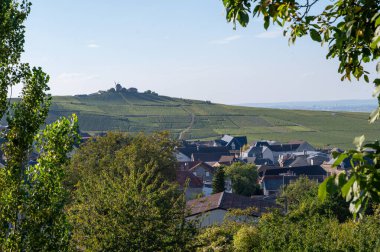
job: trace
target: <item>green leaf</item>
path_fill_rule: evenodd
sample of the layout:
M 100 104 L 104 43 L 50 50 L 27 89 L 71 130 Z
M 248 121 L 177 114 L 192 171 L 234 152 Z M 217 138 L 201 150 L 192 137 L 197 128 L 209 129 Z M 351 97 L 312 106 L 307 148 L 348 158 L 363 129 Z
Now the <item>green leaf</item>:
M 342 187 L 341 190 L 343 198 L 344 196 L 346 199 L 349 192 L 351 187 L 355 181 L 356 178 L 354 174 Z
M 376 27 L 380 25 L 380 18 L 379 16 L 376 20 L 375 25 Z
M 246 27 L 249 21 L 249 17 L 248 13 L 247 13 L 244 11 L 239 11 L 238 14 L 237 19 L 240 24 L 242 27 Z
M 223 4 L 225 7 L 229 6 L 230 2 L 230 0 L 223 0 Z
M 371 22 L 373 22 L 379 17 L 380 13 L 379 11 L 378 13 L 377 13 L 371 18 Z
M 264 28 L 267 30 L 270 24 L 270 17 L 269 16 L 265 16 L 264 19 Z
M 320 33 L 316 30 L 315 29 L 311 29 L 310 32 L 310 37 L 315 41 L 320 42 L 322 41 Z
M 356 137 L 355 137 L 353 142 L 357 148 L 357 149 L 361 149 L 365 140 L 365 136 L 363 134 L 362 136 Z
M 336 160 L 335 161 L 333 165 L 333 167 L 336 167 L 340 165 L 343 161 L 345 159 L 349 156 L 347 155 L 349 154 L 343 153 L 338 155 Z
M 370 45 L 370 47 L 373 49 L 377 49 L 375 48 L 379 47 L 380 41 L 380 36 L 375 36 L 377 37 L 374 37 L 373 41 Z
M 369 79 L 368 75 L 364 75 L 364 80 L 368 83 L 369 83 Z
M 318 197 L 321 201 L 325 201 L 325 200 L 327 196 L 327 178 L 325 181 L 321 183 L 318 189 Z
M 373 97 L 377 97 L 380 92 L 380 85 L 377 85 L 374 90 L 372 95 Z
M 324 201 L 329 193 L 332 193 L 334 189 L 334 177 L 331 176 L 331 177 L 326 178 L 321 184 L 318 189 L 318 198 L 322 201 Z
M 363 59 L 363 62 L 367 63 L 370 62 L 370 57 L 366 56 L 365 56 L 361 59 Z
M 369 123 L 373 123 L 379 119 L 380 115 L 380 108 L 379 108 L 375 109 L 375 110 L 371 112 L 369 119 Z
M 343 186 L 346 182 L 347 175 L 346 172 L 343 172 L 339 174 L 336 178 L 336 183 L 339 187 L 343 187 Z

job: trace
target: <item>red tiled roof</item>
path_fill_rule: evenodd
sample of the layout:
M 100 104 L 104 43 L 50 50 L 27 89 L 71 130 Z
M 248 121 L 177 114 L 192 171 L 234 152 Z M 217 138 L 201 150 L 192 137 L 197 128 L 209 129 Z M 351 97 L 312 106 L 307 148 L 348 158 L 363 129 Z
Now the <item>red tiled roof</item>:
M 221 156 L 218 162 L 220 163 L 233 162 L 235 158 L 235 157 L 231 155 L 232 156 L 228 156 L 222 155 L 224 156 Z
M 221 209 L 225 210 L 232 209 L 245 209 L 249 207 L 256 207 L 258 211 L 256 215 L 260 216 L 262 212 L 266 211 L 267 208 L 276 207 L 273 203 L 262 200 L 256 198 L 256 199 L 232 193 L 220 192 L 222 193 L 213 194 L 209 196 L 197 199 L 191 200 L 187 202 L 187 206 L 190 211 L 190 216 L 195 215 L 217 209 Z
M 194 171 L 197 167 L 202 166 L 209 171 L 209 172 L 214 173 L 215 169 L 215 168 L 204 162 L 200 162 L 202 163 L 199 163 L 188 169 L 190 171 Z
M 176 174 L 176 180 L 179 184 L 180 186 L 184 187 L 186 183 L 187 179 L 189 179 L 189 184 L 187 185 L 191 188 L 196 188 L 203 187 L 203 183 L 200 178 L 197 177 L 190 172 L 188 171 L 177 171 Z
M 178 162 L 179 169 L 182 170 L 188 170 L 193 167 L 203 162 L 199 161 L 187 161 L 185 162 Z

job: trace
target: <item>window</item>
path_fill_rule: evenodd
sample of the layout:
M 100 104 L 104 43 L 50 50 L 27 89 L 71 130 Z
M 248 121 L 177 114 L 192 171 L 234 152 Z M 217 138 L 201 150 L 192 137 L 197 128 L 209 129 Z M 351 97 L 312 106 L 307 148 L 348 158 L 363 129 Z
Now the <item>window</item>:
M 206 177 L 210 176 L 209 172 L 206 172 Z

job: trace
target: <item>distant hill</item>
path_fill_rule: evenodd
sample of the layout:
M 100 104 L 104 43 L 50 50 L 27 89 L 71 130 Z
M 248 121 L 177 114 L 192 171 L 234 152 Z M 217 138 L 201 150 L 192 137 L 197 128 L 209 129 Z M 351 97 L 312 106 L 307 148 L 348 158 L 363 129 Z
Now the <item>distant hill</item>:
M 328 145 L 345 148 L 352 147 L 352 141 L 354 137 L 365 133 L 368 138 L 374 139 L 379 136 L 380 124 L 369 125 L 367 121 L 369 113 L 307 111 L 303 110 L 285 110 L 261 108 L 254 108 L 216 104 L 205 101 L 182 99 L 158 95 L 154 93 L 122 92 L 110 91 L 88 95 L 68 96 L 53 96 L 53 102 L 48 120 L 49 123 L 61 116 L 66 116 L 76 112 L 78 116 L 81 130 L 92 133 L 114 130 L 136 133 L 141 131 L 150 132 L 164 130 L 169 130 L 176 139 L 180 136 L 185 139 L 211 139 L 225 134 L 240 135 L 246 135 L 249 141 L 261 139 L 269 139 L 282 141 L 297 140 L 306 140 L 315 145 L 320 147 Z
M 377 108 L 377 99 L 372 99 L 370 100 L 347 100 L 325 101 L 321 101 L 299 102 L 292 102 L 270 103 L 253 103 L 239 104 L 240 106 L 257 107 L 269 108 L 288 109 L 312 110 L 325 111 L 335 111 L 358 112 L 370 112 Z

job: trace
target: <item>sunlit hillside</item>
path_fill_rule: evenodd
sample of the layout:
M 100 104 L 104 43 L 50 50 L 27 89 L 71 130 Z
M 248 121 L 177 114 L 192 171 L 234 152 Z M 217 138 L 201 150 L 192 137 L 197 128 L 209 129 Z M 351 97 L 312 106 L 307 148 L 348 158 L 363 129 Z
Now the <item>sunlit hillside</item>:
M 375 125 L 368 125 L 368 113 L 356 113 L 288 110 L 253 108 L 216 104 L 206 101 L 202 101 L 173 98 L 150 93 L 112 92 L 106 92 L 99 94 L 72 96 L 60 96 L 54 97 L 48 122 L 54 120 L 60 116 L 76 113 L 79 118 L 81 130 L 92 133 L 111 130 L 125 131 L 134 133 L 142 131 L 149 132 L 155 131 L 168 130 L 172 133 L 173 137 L 187 139 L 205 139 L 218 137 L 222 134 L 247 135 L 250 142 L 259 139 L 268 139 L 284 141 L 293 140 L 306 140 L 315 145 L 321 147 L 328 145 L 346 148 L 352 147 L 352 141 L 355 136 L 364 134 L 371 139 L 377 139 L 380 128 L 380 124 Z

